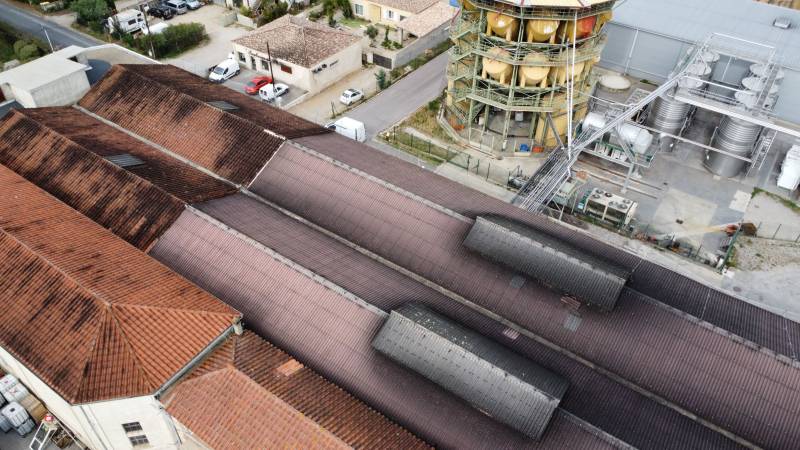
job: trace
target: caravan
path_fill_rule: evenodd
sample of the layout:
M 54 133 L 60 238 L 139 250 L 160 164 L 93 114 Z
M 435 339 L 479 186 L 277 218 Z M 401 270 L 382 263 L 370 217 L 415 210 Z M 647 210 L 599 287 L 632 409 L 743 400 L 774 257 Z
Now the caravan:
M 128 33 L 134 33 L 139 31 L 145 27 L 145 20 L 144 13 L 135 9 L 130 9 L 119 12 L 119 13 L 108 18 L 106 26 L 110 33 L 113 33 L 115 29 L 119 29 L 121 32 Z

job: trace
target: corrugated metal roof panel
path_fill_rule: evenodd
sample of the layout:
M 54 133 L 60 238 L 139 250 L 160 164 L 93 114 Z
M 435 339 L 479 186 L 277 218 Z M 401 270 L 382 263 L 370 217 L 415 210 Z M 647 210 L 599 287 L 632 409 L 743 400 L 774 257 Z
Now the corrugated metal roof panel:
M 482 216 L 477 218 L 464 242 L 465 246 L 491 259 L 543 282 L 553 288 L 574 296 L 583 302 L 595 305 L 606 311 L 613 309 L 629 275 L 628 271 L 570 246 L 534 229 L 501 217 L 493 216 Z
M 537 440 L 541 438 L 552 416 L 568 387 L 568 381 L 471 330 L 459 325 L 419 304 L 407 304 L 393 311 L 372 342 L 372 347 L 392 359 L 424 376 L 468 402 L 491 417 Z

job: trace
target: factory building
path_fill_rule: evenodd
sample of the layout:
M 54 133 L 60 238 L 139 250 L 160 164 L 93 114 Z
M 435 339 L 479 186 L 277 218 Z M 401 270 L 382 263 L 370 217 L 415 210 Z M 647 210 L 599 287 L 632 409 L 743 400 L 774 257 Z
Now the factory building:
M 469 141 L 497 153 L 541 151 L 560 145 L 569 139 L 567 129 L 586 115 L 586 104 L 596 81 L 592 76 L 592 68 L 599 60 L 605 41 L 603 30 L 606 23 L 611 20 L 614 1 L 603 0 L 581 1 L 570 0 L 552 1 L 527 0 L 522 2 L 482 0 L 464 2 L 458 18 L 451 30 L 452 47 L 447 73 L 448 80 L 446 110 L 447 121 L 454 130 Z

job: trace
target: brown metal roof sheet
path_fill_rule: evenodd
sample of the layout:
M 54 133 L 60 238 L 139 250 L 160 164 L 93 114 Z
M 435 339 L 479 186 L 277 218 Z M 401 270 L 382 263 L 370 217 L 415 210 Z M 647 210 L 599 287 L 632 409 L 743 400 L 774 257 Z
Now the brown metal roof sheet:
M 66 107 L 22 109 L 18 113 L 30 119 L 81 146 L 85 149 L 103 158 L 119 155 L 133 155 L 145 164 L 124 168 L 129 172 L 152 183 L 186 203 L 195 203 L 214 199 L 235 193 L 237 189 L 233 186 L 179 161 L 175 158 L 144 143 L 74 108 Z
M 242 372 L 232 367 L 228 367 L 187 380 L 179 384 L 164 400 L 168 412 L 188 428 L 208 446 L 216 450 L 234 450 L 260 448 L 339 449 L 352 448 L 344 442 L 264 388 Z
M 0 162 L 100 224 L 135 246 L 143 249 L 148 247 L 179 215 L 185 207 L 181 201 L 148 182 L 137 177 L 95 155 L 81 146 L 27 117 L 23 111 L 13 111 L 0 122 Z
M 574 332 L 564 326 L 565 314 L 558 294 L 534 282 L 516 283 L 514 271 L 491 263 L 467 251 L 461 244 L 473 221 L 399 192 L 393 187 L 374 181 L 288 144 L 253 184 L 253 190 L 315 223 L 518 324 L 705 418 L 712 422 L 760 445 L 781 447 L 800 438 L 800 371 L 770 356 L 671 312 L 636 293 L 624 291 L 616 312 L 604 315 L 583 310 Z M 382 177 L 391 172 L 399 182 L 424 186 L 436 175 L 398 166 L 399 161 L 386 161 L 372 170 Z M 352 158 L 346 163 L 364 166 L 360 161 L 383 160 L 372 150 L 361 150 L 362 159 Z M 688 352 L 703 365 L 673 359 L 672 352 Z M 471 213 L 480 211 L 481 205 L 478 201 L 470 209 Z M 761 363 L 754 367 L 748 363 L 755 358 Z M 731 377 L 733 372 L 744 376 Z
M 2 234 L 0 245 L 0 298 L 4 306 L 0 322 L 0 340 L 2 347 L 11 353 L 70 403 L 82 403 L 148 394 L 160 387 L 237 320 L 240 315 L 232 309 L 8 169 L 0 165 L 0 227 Z
M 386 311 L 395 309 L 410 301 L 421 302 L 476 330 L 555 372 L 562 374 L 570 380 L 571 389 L 560 406 L 575 416 L 636 447 L 643 448 L 657 448 L 662 442 L 673 442 L 676 447 L 688 449 L 734 448 L 734 443 L 712 430 L 626 387 L 571 358 L 522 335 L 512 339 L 504 325 L 477 312 L 375 260 L 319 232 L 256 200 L 241 194 L 198 205 L 203 211 L 271 249 Z M 568 309 L 562 308 L 554 320 L 563 323 L 572 316 Z M 314 338 L 304 341 L 301 334 L 299 345 L 316 345 Z
M 371 349 L 370 341 L 383 322 L 384 316 L 364 307 L 277 260 L 264 251 L 187 211 L 153 248 L 152 254 L 243 311 L 253 330 L 294 355 L 298 360 L 319 372 L 430 442 L 448 448 L 483 448 L 506 449 L 541 448 L 611 448 L 610 444 L 558 413 L 540 443 L 536 443 L 492 420 L 423 378 L 397 366 Z
M 501 215 L 527 224 L 584 250 L 601 256 L 633 271 L 629 286 L 637 291 L 665 304 L 683 311 L 781 355 L 800 361 L 800 324 L 742 301 L 671 270 L 598 240 L 586 233 L 581 233 L 541 216 L 533 214 L 388 155 L 382 153 L 340 135 L 333 134 L 301 138 L 298 142 L 334 159 L 422 197 L 430 201 L 471 218 L 491 214 Z M 734 317 L 730 311 L 740 311 Z

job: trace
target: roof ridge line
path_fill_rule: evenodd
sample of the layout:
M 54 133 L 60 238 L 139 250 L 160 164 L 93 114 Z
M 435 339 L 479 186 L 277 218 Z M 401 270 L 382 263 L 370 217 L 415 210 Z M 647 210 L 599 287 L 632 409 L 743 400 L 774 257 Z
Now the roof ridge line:
M 237 317 L 237 314 L 233 314 L 221 312 L 209 311 L 200 309 L 196 309 L 179 307 L 159 306 L 153 305 L 143 305 L 132 303 L 125 303 L 115 302 L 111 307 L 120 308 L 131 308 L 151 310 L 167 310 L 184 312 L 198 314 L 206 314 L 216 316 L 224 316 L 222 317 L 232 316 Z M 237 312 L 239 317 L 243 315 L 231 307 L 235 311 Z
M 135 348 L 127 334 L 124 325 L 123 327 L 113 310 L 113 306 L 109 308 L 109 313 L 115 325 L 119 330 L 123 338 L 124 343 L 134 358 L 136 367 L 141 373 L 141 374 L 150 385 L 151 390 L 157 390 L 159 386 L 148 376 L 147 372 L 143 369 L 143 365 Z
M 135 175 L 129 171 L 109 161 L 90 150 L 81 144 L 66 136 L 49 126 L 44 124 L 38 120 L 31 117 L 19 110 L 12 110 L 11 116 L 20 115 L 25 119 L 33 122 L 47 131 L 79 148 L 83 151 L 90 154 L 89 158 L 94 158 L 100 160 L 100 164 L 108 167 L 112 167 L 112 170 L 134 180 L 139 180 L 155 188 L 167 196 L 181 203 L 185 204 L 187 203 L 166 191 L 159 186 L 142 177 Z M 81 112 L 85 114 L 82 110 L 77 110 Z
M 144 76 L 135 71 L 128 69 L 128 64 L 120 64 L 119 66 L 126 72 L 134 74 L 138 78 L 142 79 L 146 82 L 156 83 L 163 88 L 175 93 L 192 101 L 201 104 L 205 107 L 222 114 L 235 120 L 259 128 L 268 133 L 285 141 L 288 140 L 286 137 L 267 129 L 262 126 L 242 117 L 209 105 L 207 101 L 202 100 L 196 97 L 192 96 L 159 81 L 155 79 Z M 198 76 L 176 66 L 172 66 L 178 69 L 186 72 L 193 76 Z M 79 106 L 76 102 L 75 106 Z

